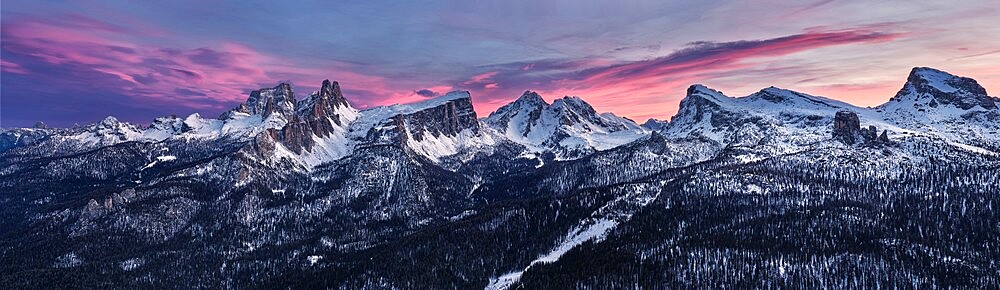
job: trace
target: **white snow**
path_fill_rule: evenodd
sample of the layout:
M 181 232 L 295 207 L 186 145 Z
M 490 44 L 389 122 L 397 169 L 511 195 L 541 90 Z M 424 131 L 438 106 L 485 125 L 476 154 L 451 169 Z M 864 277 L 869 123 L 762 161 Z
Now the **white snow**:
M 949 142 L 949 144 L 970 152 L 986 155 L 995 156 L 1000 155 L 1000 153 L 990 151 L 980 147 L 965 144 L 954 142 Z
M 176 160 L 177 158 L 176 156 L 170 155 L 166 155 L 164 156 L 160 156 L 156 157 L 157 160 L 162 162 L 166 162 Z
M 491 280 L 489 284 L 484 288 L 487 290 L 503 290 L 508 289 L 521 278 L 523 271 L 516 272 L 512 272 Z
M 635 188 L 627 189 L 627 192 L 602 207 L 569 231 L 550 251 L 538 257 L 522 270 L 509 273 L 496 278 L 492 279 L 485 289 L 507 289 L 519 280 L 522 274 L 535 265 L 555 262 L 571 249 L 589 241 L 599 242 L 604 240 L 608 234 L 620 223 L 629 220 L 635 211 L 647 205 L 659 195 L 659 187 Z
M 586 226 L 582 228 L 576 228 L 565 238 L 563 242 L 550 252 L 536 259 L 533 263 L 551 263 L 557 261 L 560 257 L 571 249 L 582 244 L 587 241 L 593 240 L 602 241 L 609 231 L 619 224 L 615 220 L 601 219 L 592 224 Z
M 571 155 L 563 156 L 563 152 L 584 152 L 596 150 L 605 150 L 632 142 L 649 134 L 648 130 L 627 119 L 619 117 L 611 113 L 594 113 L 589 105 L 578 97 L 566 97 L 555 100 L 550 106 L 528 92 L 513 103 L 503 107 L 495 113 L 484 119 L 484 123 L 499 131 L 507 139 L 527 147 L 530 152 L 537 153 L 555 151 L 559 160 L 572 159 L 579 156 Z
M 929 85 L 934 87 L 943 92 L 952 93 L 960 90 L 950 85 L 947 81 L 956 77 L 944 72 L 932 69 L 923 69 L 916 71 L 916 74 L 926 81 L 927 80 Z
M 310 266 L 314 265 L 324 258 L 322 257 L 324 256 L 316 255 L 311 255 L 307 257 L 307 260 L 310 264 Z
M 466 210 L 459 214 L 448 218 L 451 221 L 455 221 L 460 220 L 471 215 L 475 214 L 477 212 L 474 210 Z

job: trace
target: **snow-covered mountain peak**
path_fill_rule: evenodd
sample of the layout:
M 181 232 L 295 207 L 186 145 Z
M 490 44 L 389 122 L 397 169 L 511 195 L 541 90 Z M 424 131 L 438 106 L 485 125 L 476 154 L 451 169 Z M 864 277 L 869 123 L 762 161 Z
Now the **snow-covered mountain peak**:
M 789 150 L 803 144 L 808 144 L 829 138 L 829 127 L 836 112 L 843 110 L 860 112 L 866 120 L 881 120 L 863 109 L 839 101 L 774 87 L 769 87 L 744 97 L 728 97 L 720 92 L 701 85 L 693 85 L 688 90 L 688 94 L 681 102 L 678 112 L 660 131 L 669 137 L 690 138 L 706 138 L 722 145 L 734 145 L 778 152 Z M 880 127 L 884 127 L 881 122 L 876 122 Z
M 535 152 L 554 152 L 560 158 L 571 159 L 596 150 L 603 150 L 630 142 L 646 134 L 647 130 L 639 126 L 632 121 L 609 113 L 600 114 L 589 104 L 581 98 L 568 96 L 554 100 L 552 104 L 548 104 L 535 92 L 527 91 L 515 101 L 503 106 L 483 120 L 484 123 L 504 135 L 509 139 L 526 147 Z
M 426 100 L 420 102 L 402 105 L 396 105 L 405 107 L 411 111 L 416 111 L 434 107 L 458 100 L 467 100 L 471 102 L 471 95 L 469 91 L 452 91 L 444 95 L 433 98 Z
M 713 100 L 725 100 L 730 98 L 721 92 L 710 88 L 704 85 L 700 84 L 695 84 L 688 87 L 686 97 L 700 97 L 707 98 Z
M 92 146 L 104 146 L 116 144 L 122 142 L 134 140 L 142 135 L 142 131 L 134 125 L 126 122 L 122 122 L 112 116 L 108 116 L 101 121 L 82 128 L 66 137 L 71 140 L 75 140 L 85 145 Z
M 839 101 L 823 97 L 806 94 L 791 90 L 770 86 L 746 97 L 744 101 L 751 104 L 747 108 L 758 110 L 766 110 L 777 109 L 786 111 L 790 109 L 803 110 L 817 110 L 825 112 L 832 109 L 848 107 L 853 107 L 852 105 Z
M 360 112 L 368 119 L 384 120 L 399 115 L 403 115 L 415 113 L 424 110 L 441 106 L 447 104 L 457 102 L 468 102 L 471 106 L 471 96 L 469 91 L 453 91 L 444 95 L 413 103 L 399 104 L 395 104 L 386 106 L 382 106 L 366 109 Z
M 764 100 L 775 103 L 780 103 L 804 99 L 809 100 L 814 100 L 815 97 L 790 90 L 770 86 L 759 91 L 747 97 L 749 97 Z
M 660 120 L 652 118 L 648 118 L 646 122 L 644 122 L 641 126 L 649 130 L 655 131 L 664 130 L 668 123 L 668 121 L 664 120 Z
M 496 127 L 502 131 L 506 131 L 506 127 L 514 121 L 518 131 L 525 133 L 529 131 L 531 126 L 540 116 L 542 111 L 550 106 L 538 93 L 529 90 L 525 92 L 514 101 L 499 108 L 484 119 L 484 122 L 491 126 Z
M 549 104 L 537 93 L 533 91 L 527 90 L 513 103 L 518 103 L 544 106 Z
M 116 127 L 122 125 L 123 123 L 113 116 L 107 116 L 106 118 L 102 119 L 102 121 L 95 125 L 102 127 Z
M 1000 145 L 1000 109 L 997 105 L 998 100 L 987 95 L 986 90 L 973 79 L 954 75 L 937 69 L 918 67 L 911 70 L 906 82 L 900 91 L 887 102 L 875 108 L 888 121 L 903 127 L 943 137 L 961 142 L 972 143 L 990 142 Z
M 179 133 L 183 130 L 183 120 L 174 115 L 169 116 L 159 117 L 154 119 L 147 129 L 153 129 L 162 130 Z
M 348 138 L 349 142 L 365 146 L 390 144 L 405 147 L 433 161 L 439 161 L 439 158 L 459 153 L 464 150 L 494 143 L 491 137 L 481 134 L 478 120 L 468 91 L 454 91 L 441 96 L 415 103 L 405 104 L 398 104 L 373 108 L 361 111 L 358 119 L 350 125 Z
M 973 79 L 965 77 L 956 76 L 940 70 L 924 67 L 917 67 L 912 69 L 902 89 L 888 102 L 879 107 L 889 110 L 905 109 L 928 110 L 935 109 L 942 105 L 953 107 L 963 110 L 970 110 L 977 106 L 988 110 L 992 110 L 997 108 L 995 99 L 988 96 L 986 90 Z
M 98 134 L 103 134 L 130 135 L 139 131 L 135 125 L 125 122 L 123 122 L 112 116 L 108 116 L 101 121 L 85 128 L 86 131 L 92 132 Z
M 550 106 L 557 110 L 564 112 L 564 117 L 571 117 L 575 115 L 585 116 L 598 115 L 595 109 L 588 103 L 576 96 L 565 96 L 562 98 L 554 100 Z M 579 122 L 576 120 L 567 120 L 573 122 Z

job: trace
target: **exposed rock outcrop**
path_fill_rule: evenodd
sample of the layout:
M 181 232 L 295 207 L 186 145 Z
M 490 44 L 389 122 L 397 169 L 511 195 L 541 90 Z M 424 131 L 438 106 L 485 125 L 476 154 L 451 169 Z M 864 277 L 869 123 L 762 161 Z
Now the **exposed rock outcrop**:
M 254 115 L 259 115 L 266 118 L 276 113 L 282 117 L 289 118 L 295 113 L 295 97 L 290 84 L 286 83 L 282 83 L 275 87 L 252 91 L 247 101 L 235 110 Z
M 392 143 L 401 144 L 405 143 L 411 138 L 415 141 L 422 141 L 428 137 L 455 136 L 464 130 L 469 129 L 474 133 L 478 134 L 480 129 L 478 119 L 469 96 L 468 92 L 455 92 L 453 97 L 438 104 L 417 110 L 393 115 L 382 125 L 371 128 L 366 138 L 369 143 Z M 447 98 L 451 95 L 443 97 Z
M 835 114 L 833 122 L 833 137 L 847 144 L 853 144 L 858 141 L 860 128 L 860 120 L 856 113 L 845 111 L 840 111 Z
M 833 122 L 833 129 L 832 134 L 834 138 L 850 145 L 861 143 L 867 145 L 879 145 L 891 143 L 886 132 L 888 131 L 883 131 L 880 135 L 876 126 L 870 125 L 866 128 L 860 127 L 860 119 L 856 113 L 848 111 L 838 111 L 835 115 Z

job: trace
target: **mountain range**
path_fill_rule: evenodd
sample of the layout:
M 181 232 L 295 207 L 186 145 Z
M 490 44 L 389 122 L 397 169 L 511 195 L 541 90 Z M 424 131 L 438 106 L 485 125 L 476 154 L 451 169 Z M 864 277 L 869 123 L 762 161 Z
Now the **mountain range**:
M 85 288 L 337 288 L 368 289 L 483 288 L 487 289 L 618 288 L 907 288 L 1000 286 L 1000 213 L 993 208 L 1000 200 L 1000 99 L 990 96 L 975 80 L 930 68 L 914 67 L 900 91 L 884 104 L 869 108 L 771 86 L 744 97 L 731 97 L 703 85 L 690 85 L 677 113 L 668 121 L 650 119 L 642 124 L 611 113 L 599 113 L 580 97 L 562 97 L 550 103 L 531 90 L 487 116 L 477 116 L 469 91 L 457 91 L 416 103 L 355 109 L 336 82 L 324 81 L 319 90 L 299 99 L 289 83 L 252 91 L 245 102 L 214 119 L 198 115 L 160 117 L 144 128 L 112 118 L 77 128 L 13 128 L 0 130 L 0 283 L 15 288 L 52 288 L 62 284 Z

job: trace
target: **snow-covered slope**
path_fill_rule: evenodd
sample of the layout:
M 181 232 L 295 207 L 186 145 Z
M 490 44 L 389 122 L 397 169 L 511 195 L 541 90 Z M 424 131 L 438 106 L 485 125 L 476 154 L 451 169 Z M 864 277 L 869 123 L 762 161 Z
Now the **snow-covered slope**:
M 482 132 L 475 112 L 473 108 L 470 94 L 466 91 L 454 91 L 439 97 L 412 104 L 401 104 L 379 107 L 361 111 L 359 119 L 350 126 L 349 139 L 361 146 L 393 144 L 403 145 L 417 153 L 433 161 L 437 161 L 442 157 L 453 155 L 465 149 L 473 149 L 495 143 L 492 136 Z
M 514 142 L 524 145 L 533 152 L 551 152 L 561 159 L 571 159 L 580 157 L 598 150 L 607 150 L 633 141 L 648 134 L 648 130 L 625 118 L 609 113 L 598 114 L 590 105 L 578 97 L 564 97 L 549 104 L 536 93 L 531 91 L 527 91 L 513 102 L 502 107 L 482 121 Z
M 913 137 L 929 138 L 939 142 L 976 150 L 980 147 L 997 148 L 997 140 L 1000 136 L 1000 112 L 997 108 L 995 99 L 987 96 L 985 90 L 971 79 L 954 76 L 941 71 L 927 68 L 915 68 L 901 91 L 887 103 L 873 109 L 854 106 L 844 102 L 773 87 L 766 88 L 745 97 L 730 97 L 702 85 L 693 85 L 688 89 L 686 97 L 681 101 L 678 113 L 665 125 L 654 122 L 649 126 L 661 126 L 660 131 L 669 138 L 703 137 L 715 141 L 721 146 L 738 146 L 756 149 L 757 153 L 770 154 L 788 153 L 825 146 L 834 146 L 834 118 L 842 111 L 858 117 L 858 124 L 853 125 L 871 132 L 869 136 L 885 135 L 884 139 L 891 140 Z
M 911 129 L 963 142 L 978 142 L 982 140 L 993 143 L 994 147 L 1000 140 L 1000 109 L 997 105 L 998 99 L 988 96 L 984 88 L 971 78 L 961 77 L 931 68 L 917 67 L 911 71 L 902 89 L 886 103 L 875 108 L 875 110 L 882 113 L 886 120 Z
M 110 116 L 98 123 L 88 126 L 82 130 L 64 138 L 78 141 L 83 144 L 92 147 L 106 146 L 141 138 L 142 134 L 140 130 L 134 125 L 120 121 L 114 117 Z
M 863 109 L 838 101 L 777 88 L 770 87 L 745 97 L 733 98 L 701 85 L 693 85 L 688 90 L 688 94 L 682 101 L 678 112 L 662 130 L 667 137 L 676 138 L 704 137 L 723 145 L 728 145 L 752 147 L 759 146 L 772 146 L 773 153 L 783 152 L 830 138 L 832 121 L 837 111 L 847 111 L 856 112 L 861 115 L 862 123 L 875 125 L 881 128 L 887 126 L 879 118 Z

